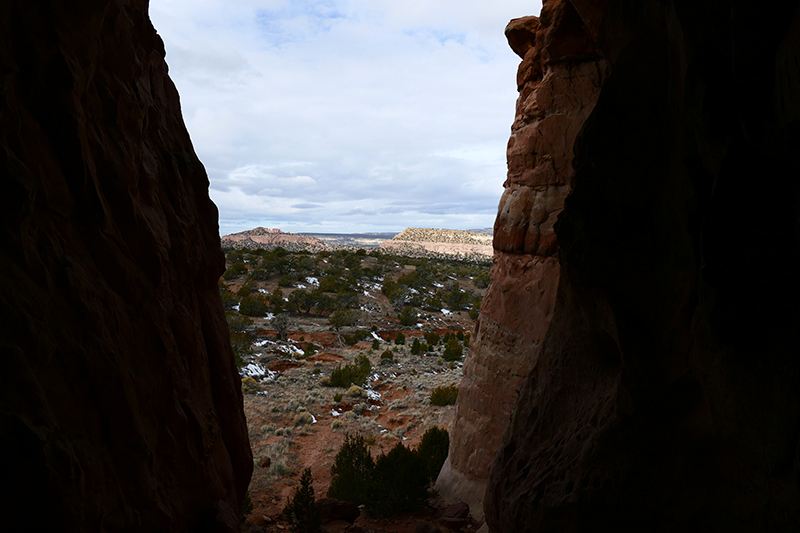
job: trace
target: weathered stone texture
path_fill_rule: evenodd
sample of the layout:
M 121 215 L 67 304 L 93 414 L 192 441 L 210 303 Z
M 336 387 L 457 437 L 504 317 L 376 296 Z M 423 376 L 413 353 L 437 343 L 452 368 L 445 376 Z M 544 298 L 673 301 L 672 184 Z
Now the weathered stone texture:
M 493 306 L 508 306 L 507 314 L 492 321 L 492 330 L 540 331 L 526 353 L 530 371 L 521 379 L 513 410 L 494 403 L 495 416 L 511 415 L 497 444 L 484 506 L 491 532 L 666 531 L 795 531 L 800 529 L 800 361 L 799 357 L 800 289 L 800 92 L 800 3 L 793 1 L 760 6 L 710 1 L 570 0 L 573 7 L 554 17 L 553 9 L 564 2 L 546 2 L 539 26 L 556 19 L 574 22 L 547 34 L 554 44 L 538 57 L 585 57 L 587 35 L 597 43 L 602 84 L 593 107 L 576 122 L 564 120 L 538 139 L 518 134 L 509 147 L 509 185 L 501 205 L 495 243 L 506 250 L 531 252 L 529 233 L 537 205 L 530 188 L 542 159 L 536 147 L 565 147 L 561 134 L 577 130 L 573 156 L 553 157 L 553 168 L 574 168 L 565 184 L 570 188 L 562 204 L 542 211 L 555 214 L 553 255 L 558 273 L 543 299 L 552 311 L 544 318 L 529 311 L 542 303 L 527 302 L 530 318 L 502 301 L 487 299 L 481 321 L 502 315 Z M 466 396 L 459 398 L 458 413 L 474 399 L 470 385 L 480 365 L 501 376 L 521 335 L 512 333 L 477 337 L 471 347 Z M 521 296 L 533 269 L 516 278 L 495 265 L 490 293 L 511 285 L 505 301 Z M 518 106 L 519 116 L 548 116 L 545 106 Z M 517 35 L 514 45 L 533 58 L 536 48 Z M 454 435 L 476 429 L 475 423 L 454 427 Z M 473 468 L 455 452 L 453 463 Z M 533 67 L 522 77 L 537 79 Z
M 217 287 L 224 263 L 219 243 L 216 208 L 208 197 L 208 180 L 183 124 L 177 91 L 168 77 L 163 44 L 149 21 L 146 0 L 78 2 L 9 0 L 0 5 L 0 239 L 0 473 L 0 531 L 178 531 L 227 523 L 244 496 L 252 466 L 239 383 Z
M 592 39 L 571 33 L 580 30 L 580 19 L 568 1 L 546 3 L 540 18 L 528 17 L 511 21 L 505 31 L 512 49 L 524 59 L 519 67 L 517 112 L 507 149 L 508 175 L 495 224 L 493 244 L 495 253 L 491 284 L 485 296 L 477 329 L 465 366 L 453 427 L 450 455 L 437 482 L 437 487 L 447 500 L 468 502 L 477 520 L 482 520 L 482 497 L 492 459 L 522 381 L 535 363 L 535 351 L 543 339 L 552 314 L 560 268 L 557 258 L 558 246 L 553 227 L 571 187 L 573 145 L 583 122 L 592 110 L 604 77 L 605 63 L 593 49 Z M 567 43 L 552 35 L 569 35 L 575 37 Z

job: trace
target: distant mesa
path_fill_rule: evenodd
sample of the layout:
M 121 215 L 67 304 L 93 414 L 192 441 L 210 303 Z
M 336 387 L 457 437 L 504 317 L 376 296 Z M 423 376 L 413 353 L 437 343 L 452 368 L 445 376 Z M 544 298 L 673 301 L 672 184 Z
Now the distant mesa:
M 381 246 L 382 250 L 394 253 L 412 253 L 419 251 L 448 255 L 475 255 L 491 257 L 493 254 L 492 235 L 473 231 L 419 228 L 407 228 L 391 239 L 384 242 Z
M 325 247 L 324 242 L 312 236 L 287 233 L 279 229 L 269 229 L 261 227 L 224 236 L 220 239 L 223 247 L 244 248 L 254 248 L 271 245 L 280 246 L 296 246 Z

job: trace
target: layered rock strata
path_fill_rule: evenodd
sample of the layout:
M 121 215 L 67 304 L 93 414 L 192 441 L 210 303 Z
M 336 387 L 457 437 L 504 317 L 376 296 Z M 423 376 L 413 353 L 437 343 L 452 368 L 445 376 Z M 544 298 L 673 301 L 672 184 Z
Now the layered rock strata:
M 511 22 L 508 35 L 513 49 L 526 49 L 521 76 L 558 57 L 573 57 L 575 63 L 597 62 L 600 85 L 591 87 L 593 109 L 550 130 L 540 145 L 566 147 L 564 165 L 544 161 L 545 150 L 516 153 L 521 136 L 515 132 L 509 145 L 509 181 L 500 208 L 494 239 L 498 255 L 467 364 L 453 429 L 450 465 L 438 485 L 479 489 L 489 471 L 484 504 L 488 529 L 495 532 L 672 531 L 795 531 L 800 529 L 800 360 L 798 356 L 800 282 L 800 96 L 800 2 L 761 5 L 756 17 L 745 3 L 709 1 L 565 0 L 545 2 L 541 18 Z M 542 194 L 566 199 L 536 216 L 536 194 L 523 192 L 528 183 L 567 188 Z M 552 169 L 566 169 L 567 181 L 551 181 Z M 528 108 L 519 105 L 516 128 Z M 512 261 L 527 254 L 533 257 L 523 265 Z M 488 467 L 481 455 L 495 456 Z M 541 221 L 533 232 L 529 220 Z
M 445 258 L 456 256 L 469 259 L 487 260 L 493 256 L 492 239 L 490 235 L 463 230 L 455 230 L 420 228 L 406 228 L 403 232 L 382 243 L 380 249 L 389 253 L 396 253 L 410 255 L 426 256 L 431 255 Z
M 272 246 L 299 245 L 309 247 L 324 247 L 325 243 L 317 238 L 309 236 L 283 232 L 279 229 L 268 229 L 259 227 L 252 230 L 248 230 L 224 236 L 220 239 L 223 246 L 238 248 L 255 248 L 267 246 Z
M 217 286 L 224 264 L 218 234 L 216 208 L 209 199 L 207 175 L 194 152 L 182 119 L 178 94 L 168 76 L 163 43 L 149 22 L 146 0 L 106 0 L 82 2 L 8 0 L 0 5 L 0 173 L 3 189 L 0 195 L 0 361 L 0 531 L 222 531 L 238 529 L 237 510 L 247 488 L 252 466 L 239 382 Z
M 512 48 L 522 59 L 517 76 L 519 96 L 507 152 L 508 172 L 494 230 L 494 260 L 490 285 L 486 292 L 465 368 L 452 428 L 450 453 L 436 485 L 444 498 L 468 502 L 477 520 L 482 520 L 483 497 L 493 458 L 523 379 L 535 367 L 538 349 L 544 338 L 553 315 L 561 268 L 558 259 L 558 247 L 554 224 L 571 189 L 573 145 L 583 123 L 592 111 L 605 77 L 606 63 L 596 51 L 592 37 L 585 32 L 582 18 L 568 1 L 546 2 L 540 16 L 512 20 L 506 28 L 506 35 Z

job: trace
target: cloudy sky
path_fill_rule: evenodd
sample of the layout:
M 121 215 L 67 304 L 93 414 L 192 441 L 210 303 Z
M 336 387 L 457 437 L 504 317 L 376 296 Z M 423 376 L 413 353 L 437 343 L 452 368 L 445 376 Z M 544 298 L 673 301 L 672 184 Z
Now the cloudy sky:
M 505 148 L 514 114 L 516 70 L 519 60 L 506 43 L 502 30 L 511 18 L 540 13 L 540 1 L 521 0 L 150 0 L 150 17 L 165 42 L 170 73 L 181 95 L 183 114 L 197 152 L 209 174 L 212 198 L 219 208 L 221 235 L 262 225 L 294 232 L 335 232 L 399 231 L 406 227 L 466 229 L 492 227 L 505 175 Z

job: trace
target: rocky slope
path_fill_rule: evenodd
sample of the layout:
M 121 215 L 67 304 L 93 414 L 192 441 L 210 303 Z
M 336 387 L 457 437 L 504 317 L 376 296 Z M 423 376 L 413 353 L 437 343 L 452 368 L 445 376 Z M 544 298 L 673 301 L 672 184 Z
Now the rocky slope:
M 484 511 L 490 531 L 794 531 L 800 527 L 799 446 L 800 382 L 796 301 L 800 295 L 800 201 L 800 105 L 797 91 L 800 24 L 798 1 L 762 6 L 756 17 L 742 3 L 609 0 L 550 0 L 539 17 L 512 21 L 506 32 L 513 49 L 524 56 L 519 75 L 520 96 L 509 151 L 509 176 L 494 232 L 497 256 L 457 406 L 449 471 L 440 476 L 439 486 L 480 490 L 489 474 Z M 493 402 L 494 425 L 480 409 L 481 402 Z M 471 450 L 495 456 L 491 466 Z M 505 427 L 499 440 L 489 432 Z M 758 213 L 757 225 L 745 213 Z
M 304 247 L 325 247 L 324 242 L 314 237 L 283 232 L 279 229 L 268 229 L 261 227 L 255 229 L 227 235 L 220 238 L 222 246 L 237 248 L 262 248 L 269 245 L 278 246 L 289 246 L 298 245 Z
M 0 531 L 183 531 L 200 526 L 217 532 L 238 529 L 236 516 L 253 468 L 240 388 L 216 282 L 225 265 L 219 244 L 216 209 L 208 197 L 208 181 L 184 127 L 177 93 L 167 74 L 163 44 L 149 21 L 146 0 L 36 3 L 13 0 L 0 4 L 0 173 L 2 177 L 0 247 L 0 343 L 3 363 L 0 384 Z

